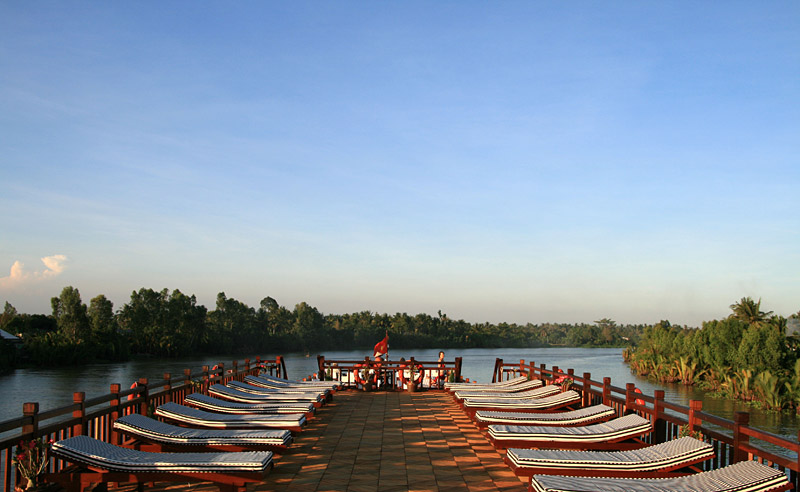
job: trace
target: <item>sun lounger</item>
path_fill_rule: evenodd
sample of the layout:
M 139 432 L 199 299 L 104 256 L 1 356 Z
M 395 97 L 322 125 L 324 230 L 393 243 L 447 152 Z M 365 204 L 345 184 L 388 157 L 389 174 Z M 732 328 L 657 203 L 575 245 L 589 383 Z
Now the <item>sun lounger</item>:
M 248 393 L 234 388 L 218 384 L 209 387 L 208 392 L 210 396 L 234 402 L 255 404 L 260 403 L 272 404 L 297 403 L 309 403 L 318 409 L 322 404 L 323 400 L 319 393 L 293 393 L 259 394 Z
M 616 415 L 616 411 L 611 407 L 601 404 L 569 411 L 544 413 L 536 412 L 477 411 L 474 415 L 477 427 L 485 427 L 492 424 L 527 425 L 548 426 L 569 426 L 584 425 L 601 422 L 609 419 Z
M 495 388 L 500 388 L 522 383 L 528 380 L 527 376 L 519 376 L 508 380 L 495 383 L 490 383 L 482 384 L 458 382 L 449 383 L 445 383 L 445 390 L 454 391 L 461 389 L 472 389 Z
M 749 492 L 784 491 L 792 488 L 785 473 L 754 461 L 744 461 L 718 469 L 687 476 L 668 478 L 615 478 L 536 475 L 532 477 L 530 489 L 535 492 L 614 492 L 620 491 L 633 492 L 681 492 L 685 491 L 704 492 Z
M 307 387 L 322 388 L 336 390 L 340 388 L 341 384 L 335 381 L 298 381 L 281 378 L 264 374 L 257 376 L 245 376 L 245 381 L 256 386 L 260 386 L 280 388 L 285 387 Z
M 298 433 L 306 423 L 306 417 L 304 412 L 285 414 L 241 414 L 219 413 L 210 412 L 174 403 L 165 403 L 156 408 L 155 415 L 183 425 L 206 428 L 229 429 L 286 429 Z
M 176 426 L 156 420 L 140 414 L 131 414 L 118 418 L 113 425 L 115 430 L 135 439 L 131 444 L 135 449 L 160 452 L 167 451 L 186 451 L 188 446 L 199 451 L 209 450 L 230 451 L 265 450 L 284 450 L 293 440 L 290 430 L 264 430 L 216 429 L 194 429 Z M 145 441 L 145 445 L 136 441 Z
M 227 382 L 227 386 L 243 392 L 255 394 L 313 394 L 318 396 L 327 400 L 331 400 L 333 391 L 327 388 L 301 387 L 295 387 L 273 388 L 258 386 L 234 380 Z
M 531 476 L 535 474 L 615 477 L 639 477 L 666 477 L 671 472 L 696 464 L 714 457 L 715 453 L 712 445 L 690 437 L 685 437 L 663 443 L 633 450 L 615 451 L 592 451 L 508 448 L 505 461 L 518 476 Z
M 68 492 L 80 492 L 92 483 L 125 482 L 156 482 L 160 481 L 183 482 L 213 482 L 223 491 L 244 491 L 247 483 L 262 482 L 272 466 L 273 452 L 267 451 L 201 453 L 154 453 L 123 448 L 86 436 L 81 435 L 53 443 L 50 450 L 54 456 L 74 464 L 59 473 L 46 474 L 45 480 L 61 483 Z
M 463 400 L 463 408 L 472 418 L 477 410 L 489 410 L 515 412 L 552 412 L 570 405 L 577 404 L 580 402 L 581 398 L 577 392 L 571 390 L 561 393 L 557 393 L 550 396 L 539 398 L 515 399 L 467 399 Z
M 624 443 L 622 441 L 631 440 L 651 431 L 652 426 L 650 421 L 635 414 L 631 414 L 602 423 L 576 427 L 529 426 L 511 425 L 489 425 L 488 430 L 488 436 L 493 445 L 498 448 L 520 447 L 524 448 L 589 449 L 608 449 L 613 450 L 634 449 L 642 447 L 646 444 L 640 441 Z
M 457 391 L 453 394 L 456 401 L 462 401 L 465 399 L 514 399 L 539 398 L 561 392 L 561 387 L 556 385 L 541 386 L 541 382 L 535 381 L 539 385 L 534 385 L 530 388 L 512 392 L 488 391 Z
M 306 418 L 311 418 L 316 411 L 312 403 L 259 403 L 257 404 L 233 402 L 219 399 L 206 395 L 195 393 L 185 397 L 184 403 L 206 410 L 223 413 L 250 414 L 305 413 Z

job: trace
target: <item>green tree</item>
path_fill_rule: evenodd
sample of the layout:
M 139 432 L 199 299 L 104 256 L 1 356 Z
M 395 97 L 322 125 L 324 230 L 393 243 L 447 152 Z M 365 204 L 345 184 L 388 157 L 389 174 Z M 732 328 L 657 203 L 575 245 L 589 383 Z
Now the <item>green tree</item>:
M 757 302 L 749 297 L 743 297 L 740 301 L 729 306 L 733 312 L 728 318 L 740 320 L 752 325 L 761 323 L 767 320 L 770 315 L 772 315 L 772 311 L 766 312 L 761 311 L 761 298 Z
M 63 289 L 60 296 L 51 298 L 51 304 L 54 318 L 55 318 L 60 332 L 68 340 L 73 343 L 78 343 L 87 339 L 90 331 L 86 305 L 82 302 L 78 289 L 68 286 Z

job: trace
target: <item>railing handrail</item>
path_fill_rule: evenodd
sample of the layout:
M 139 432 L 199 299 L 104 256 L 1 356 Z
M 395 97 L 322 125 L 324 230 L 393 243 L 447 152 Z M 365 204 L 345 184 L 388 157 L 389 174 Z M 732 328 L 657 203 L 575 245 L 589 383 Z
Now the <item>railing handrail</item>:
M 690 408 L 692 404 L 702 409 L 702 401 L 693 399 L 689 406 L 669 402 L 641 393 L 630 394 L 630 388 L 636 388 L 631 384 L 624 389 L 610 384 L 610 377 L 600 383 L 575 375 L 572 369 L 565 372 L 556 367 L 547 370 L 544 364 L 538 367 L 533 362 L 505 363 L 499 359 L 495 366 L 496 374 L 508 375 L 521 374 L 551 382 L 558 375 L 567 375 L 580 385 L 581 390 L 587 391 L 591 397 L 620 408 L 622 412 L 635 411 L 654 420 L 682 427 L 693 424 L 693 430 L 699 431 L 710 439 L 730 446 L 730 456 L 716 458 L 733 462 L 754 457 L 778 466 L 785 471 L 790 471 L 789 475 L 796 487 L 800 484 L 800 442 L 790 440 L 784 437 L 749 426 L 749 414 L 741 411 L 743 423 L 717 416 Z M 796 454 L 798 458 L 793 459 L 789 457 L 778 455 L 750 442 L 750 438 L 761 441 Z M 729 435 L 707 426 L 713 425 L 733 434 Z M 658 400 L 659 411 L 654 409 Z M 636 399 L 645 403 L 637 403 Z
M 40 438 L 64 438 L 79 434 L 89 435 L 110 442 L 116 439 L 112 426 L 113 416 L 128 413 L 146 413 L 148 408 L 166 401 L 182 402 L 185 394 L 200 391 L 207 391 L 208 385 L 218 381 L 244 380 L 244 376 L 266 369 L 270 374 L 285 377 L 285 363 L 280 355 L 274 360 L 263 360 L 259 357 L 253 363 L 247 358 L 241 366 L 238 361 L 233 361 L 230 369 L 220 362 L 218 369 L 211 370 L 205 365 L 198 373 L 187 369 L 177 378 L 165 373 L 163 379 L 150 382 L 146 379 L 139 379 L 137 387 L 121 390 L 119 383 L 111 384 L 109 393 L 87 399 L 82 391 L 73 394 L 73 403 L 40 412 L 38 403 L 23 403 L 23 416 L 0 422 L 0 433 L 7 433 L 19 429 L 19 433 L 0 438 L 0 474 L 3 492 L 9 492 L 20 477 L 11 464 L 12 450 L 19 442 Z M 63 460 L 51 460 L 47 467 L 50 472 L 60 471 L 64 465 Z M 201 380 L 198 386 L 194 380 Z

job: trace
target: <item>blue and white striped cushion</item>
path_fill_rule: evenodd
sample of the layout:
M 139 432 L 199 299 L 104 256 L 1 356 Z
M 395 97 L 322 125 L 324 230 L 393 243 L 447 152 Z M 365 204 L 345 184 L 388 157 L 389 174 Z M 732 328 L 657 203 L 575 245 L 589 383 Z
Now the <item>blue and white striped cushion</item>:
M 507 450 L 507 458 L 518 468 L 532 467 L 565 470 L 575 469 L 635 471 L 652 471 L 678 467 L 705 459 L 714 457 L 714 450 L 712 445 L 690 437 L 685 437 L 679 439 L 635 450 L 619 451 L 584 451 L 525 449 L 511 448 Z
M 478 384 L 461 382 L 445 383 L 445 388 L 449 390 L 466 389 L 471 388 L 475 389 L 490 388 L 500 388 L 519 384 L 528 380 L 527 376 L 518 376 L 508 380 L 495 383 Z
M 201 427 L 214 428 L 287 428 L 300 427 L 306 424 L 306 418 L 304 413 L 277 414 L 230 414 L 209 412 L 170 402 L 163 404 L 156 408 L 155 414 L 168 419 Z
M 323 397 L 331 392 L 331 390 L 324 388 L 311 388 L 307 387 L 303 388 L 294 387 L 274 388 L 262 387 L 233 380 L 227 383 L 228 387 L 244 392 L 254 394 L 308 394 Z
M 515 396 L 521 393 L 529 393 L 542 390 L 542 382 L 538 380 L 532 380 L 508 387 L 500 388 L 495 388 L 475 389 L 473 388 L 456 390 L 454 394 L 459 399 L 467 398 L 473 396 L 481 396 L 492 395 L 503 396 L 501 395 Z M 560 386 L 550 385 L 547 387 L 560 391 Z
M 210 395 L 234 401 L 245 403 L 265 403 L 300 402 L 304 403 L 309 402 L 318 402 L 322 400 L 318 392 L 312 393 L 291 393 L 281 392 L 256 394 L 243 391 L 230 387 L 222 385 L 212 385 L 208 391 Z
M 496 440 L 523 440 L 553 442 L 600 442 L 630 438 L 649 432 L 651 428 L 650 421 L 635 414 L 630 414 L 607 422 L 584 426 L 570 427 L 529 426 L 511 425 L 492 425 L 488 427 L 490 436 Z
M 336 389 L 337 383 L 330 381 L 294 381 L 263 374 L 259 376 L 245 376 L 245 381 L 258 386 L 269 385 L 268 387 L 302 387 Z
M 611 407 L 601 404 L 575 410 L 562 412 L 544 413 L 508 412 L 500 411 L 485 411 L 481 410 L 477 411 L 475 415 L 476 421 L 483 423 L 492 424 L 533 425 L 574 425 L 597 420 L 608 417 L 614 416 L 617 412 Z
M 211 445 L 288 445 L 292 440 L 291 432 L 287 430 L 249 430 L 195 429 L 176 426 L 169 424 L 138 414 L 131 414 L 118 419 L 113 423 L 114 428 L 133 436 L 137 436 L 158 443 L 206 446 Z
M 515 399 L 540 398 L 561 392 L 560 386 L 552 385 L 542 387 L 540 386 L 533 389 L 516 392 L 480 391 L 458 391 L 454 393 L 457 399 L 468 399 L 472 400 L 479 399 Z
M 463 400 L 464 408 L 511 408 L 523 410 L 545 409 L 580 401 L 580 395 L 576 392 L 571 390 L 563 393 L 557 393 L 548 397 L 538 398 L 516 399 L 509 399 L 495 398 L 491 399 L 477 398 L 476 399 L 470 398 Z
M 286 413 L 301 413 L 314 412 L 314 406 L 310 403 L 307 404 L 299 402 L 294 403 L 290 402 L 262 403 L 253 404 L 249 403 L 230 402 L 197 393 L 186 396 L 184 400 L 187 403 L 205 409 L 223 413 L 236 413 L 240 414 L 261 413 L 265 414 Z
M 788 478 L 783 472 L 753 461 L 744 461 L 719 469 L 681 477 L 654 479 L 579 477 L 552 475 L 533 475 L 530 489 L 537 492 L 671 492 L 683 491 L 706 492 L 763 492 L 777 488 L 788 483 Z
M 54 443 L 51 448 L 53 454 L 67 461 L 117 472 L 137 473 L 156 472 L 189 473 L 217 473 L 262 472 L 271 466 L 273 453 L 266 451 L 203 453 L 152 453 L 123 448 L 86 436 L 80 435 Z

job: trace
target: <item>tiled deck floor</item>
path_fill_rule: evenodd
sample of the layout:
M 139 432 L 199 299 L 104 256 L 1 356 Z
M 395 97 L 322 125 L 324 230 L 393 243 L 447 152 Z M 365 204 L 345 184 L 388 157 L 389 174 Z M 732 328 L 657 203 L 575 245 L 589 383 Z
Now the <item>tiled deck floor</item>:
M 265 482 L 256 486 L 255 491 L 289 490 L 314 491 L 526 491 L 528 487 L 502 462 L 502 457 L 478 431 L 474 424 L 446 393 L 433 391 L 413 394 L 405 392 L 372 392 L 341 391 L 336 394 L 332 403 L 323 408 L 296 440 L 292 452 L 275 457 L 276 466 Z

